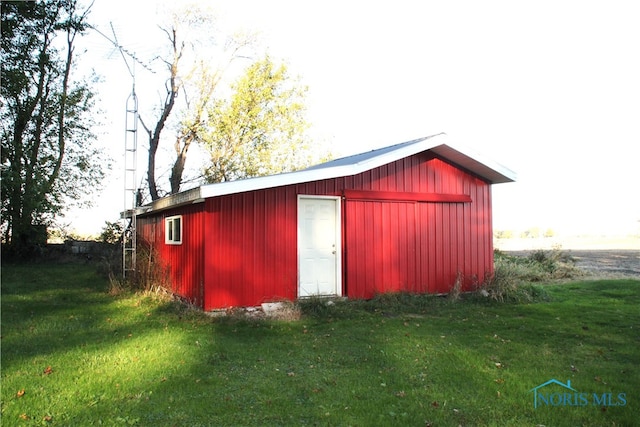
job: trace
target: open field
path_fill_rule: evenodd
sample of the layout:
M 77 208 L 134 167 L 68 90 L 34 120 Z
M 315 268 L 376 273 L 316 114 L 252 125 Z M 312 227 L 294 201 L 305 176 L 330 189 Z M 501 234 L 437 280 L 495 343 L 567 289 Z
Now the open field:
M 213 318 L 157 296 L 126 292 L 110 296 L 107 281 L 96 275 L 91 265 L 66 264 L 2 266 L 2 425 L 107 426 L 317 425 L 488 426 L 626 426 L 636 424 L 640 405 L 640 280 L 595 280 L 543 286 L 551 300 L 532 304 L 498 304 L 487 299 L 465 298 L 456 302 L 440 297 L 400 300 L 385 298 L 370 302 L 312 303 L 300 320 L 289 321 Z M 555 383 L 532 391 L 549 380 L 570 384 L 572 391 Z
M 583 250 L 570 250 L 564 251 L 575 259 L 577 267 L 588 272 L 590 276 L 600 278 L 626 277 L 640 279 L 640 249 L 636 250 L 626 249 L 613 249 Z M 510 251 L 506 254 L 522 256 L 528 255 L 531 251 Z
M 539 249 L 548 250 L 555 248 L 561 248 L 562 250 L 579 251 L 624 250 L 640 251 L 640 234 L 635 236 L 561 236 L 546 238 L 520 238 L 494 239 L 494 244 L 495 248 L 505 251 L 526 251 Z
M 638 250 L 574 250 L 569 253 L 576 259 L 576 266 L 599 276 L 613 275 L 634 277 L 640 279 L 640 249 Z

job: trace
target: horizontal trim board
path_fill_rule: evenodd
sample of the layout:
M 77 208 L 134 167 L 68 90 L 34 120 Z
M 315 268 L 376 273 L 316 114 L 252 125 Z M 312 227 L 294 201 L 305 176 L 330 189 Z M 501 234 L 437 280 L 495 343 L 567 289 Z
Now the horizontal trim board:
M 468 203 L 472 202 L 470 195 L 462 194 L 430 193 L 404 192 L 375 191 L 357 190 L 344 190 L 344 196 L 347 200 L 380 201 L 414 202 L 449 203 Z

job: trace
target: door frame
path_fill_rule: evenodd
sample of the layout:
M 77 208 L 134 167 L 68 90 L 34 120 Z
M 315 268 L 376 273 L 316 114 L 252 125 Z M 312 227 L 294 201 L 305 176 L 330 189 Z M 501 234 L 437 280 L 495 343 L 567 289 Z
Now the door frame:
M 335 201 L 335 240 L 336 244 L 335 263 L 335 282 L 336 286 L 335 293 L 336 296 L 342 296 L 343 292 L 342 279 L 342 227 L 341 204 L 342 197 L 338 196 L 314 195 L 298 194 L 297 199 L 297 228 L 296 226 L 297 234 L 297 288 L 296 293 L 299 299 L 300 297 L 301 284 L 300 277 L 300 253 L 300 243 L 301 235 L 300 230 L 301 226 L 300 219 L 300 199 L 322 199 Z

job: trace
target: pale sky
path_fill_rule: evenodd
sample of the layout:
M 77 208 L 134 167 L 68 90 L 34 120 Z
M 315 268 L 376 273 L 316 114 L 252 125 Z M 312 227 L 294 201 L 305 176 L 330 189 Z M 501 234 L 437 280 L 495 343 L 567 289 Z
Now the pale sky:
M 361 1 L 203 0 L 194 3 L 215 8 L 222 28 L 258 31 L 261 45 L 275 60 L 284 60 L 308 87 L 309 119 L 316 139 L 339 155 L 353 154 L 441 132 L 518 173 L 516 183 L 494 185 L 494 230 L 523 230 L 534 226 L 562 233 L 640 233 L 640 53 L 640 7 L 633 1 L 381 1 Z M 101 86 L 106 136 L 102 137 L 116 163 L 113 174 L 96 210 L 68 216 L 67 222 L 82 224 L 81 218 L 91 216 L 91 231 L 98 232 L 106 220 L 115 221 L 122 206 L 121 161 L 124 141 L 124 104 L 132 85 L 122 58 L 99 36 L 89 38 L 85 62 L 93 64 L 105 80 Z M 156 15 L 168 3 L 148 0 L 124 1 L 96 0 L 91 22 L 103 31 L 110 32 L 109 21 L 113 22 L 121 44 L 142 57 L 152 54 L 164 39 L 155 26 L 159 21 Z M 157 90 L 145 92 L 144 84 L 156 78 L 138 66 L 135 77 L 143 116 L 159 105 Z

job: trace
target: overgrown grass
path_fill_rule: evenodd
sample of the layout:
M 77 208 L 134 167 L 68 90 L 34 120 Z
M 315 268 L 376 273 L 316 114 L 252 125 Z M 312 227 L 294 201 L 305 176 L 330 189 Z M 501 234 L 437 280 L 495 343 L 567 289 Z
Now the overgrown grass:
M 537 284 L 544 282 L 582 278 L 585 273 L 577 268 L 573 259 L 566 253 L 558 249 L 549 251 L 539 250 L 531 252 L 527 257 L 508 255 L 499 251 L 495 251 L 495 272 L 482 283 L 478 290 L 480 294 L 497 301 L 504 302 L 527 303 L 548 300 L 549 296 L 543 287 Z
M 2 273 L 2 425 L 135 425 L 139 426 L 368 425 L 463 425 L 492 426 L 635 425 L 640 407 L 640 280 L 572 282 L 560 285 L 538 285 L 550 295 L 550 301 L 534 304 L 500 304 L 489 298 L 463 298 L 454 304 L 446 298 L 409 295 L 382 295 L 371 301 L 343 301 L 309 300 L 302 307 L 304 316 L 298 321 L 246 320 L 237 317 L 216 319 L 167 299 L 125 290 L 114 296 L 108 294 L 108 282 L 95 275 L 89 265 L 4 266 Z M 625 393 L 626 405 L 547 406 L 534 409 L 531 389 L 553 378 L 583 393 L 612 394 L 614 404 L 619 393 Z M 549 386 L 549 391 L 564 392 L 557 386 Z

